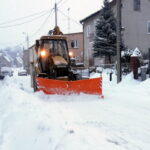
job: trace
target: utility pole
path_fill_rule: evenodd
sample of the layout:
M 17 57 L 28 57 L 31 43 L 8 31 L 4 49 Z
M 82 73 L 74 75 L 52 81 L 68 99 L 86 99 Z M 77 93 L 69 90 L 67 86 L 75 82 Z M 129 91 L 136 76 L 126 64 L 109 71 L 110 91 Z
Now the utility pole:
M 68 8 L 68 33 L 70 33 L 70 8 Z
M 29 38 L 28 33 L 22 32 L 22 34 L 26 35 L 27 48 L 28 50 L 29 46 Z
M 55 3 L 55 28 L 57 25 L 57 3 Z
M 150 79 L 150 47 L 149 49 L 149 63 L 148 67 L 149 77 Z
M 27 49 L 29 49 L 29 37 L 27 33 L 27 40 L 26 38 L 27 42 Z
M 117 0 L 117 83 L 121 82 L 121 0 Z

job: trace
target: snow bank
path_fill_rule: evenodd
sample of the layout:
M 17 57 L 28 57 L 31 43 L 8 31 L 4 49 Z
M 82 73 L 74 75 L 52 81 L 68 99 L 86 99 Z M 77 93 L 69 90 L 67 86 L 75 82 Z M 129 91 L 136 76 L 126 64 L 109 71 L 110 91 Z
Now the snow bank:
M 141 57 L 142 56 L 140 50 L 137 48 L 135 48 L 132 55 L 130 56 L 133 57 Z
M 1 67 L 1 71 L 3 72 L 6 71 L 11 72 L 12 70 L 12 68 L 10 67 Z
M 80 94 L 82 95 L 72 95 L 68 96 L 56 95 L 46 95 L 42 92 L 34 93 L 30 86 L 30 77 L 18 76 L 16 72 L 12 78 L 7 77 L 4 81 L 0 82 L 0 119 L 0 150 L 75 150 L 148 150 L 150 146 L 150 97 L 150 81 L 149 79 L 143 82 L 133 80 L 131 74 L 124 78 L 122 83 L 118 85 L 116 83 L 116 77 L 113 73 L 113 78 L 112 82 L 109 82 L 109 74 L 105 73 L 103 75 L 103 89 L 105 98 L 101 100 L 99 96 Z M 93 74 L 93 77 L 99 76 L 101 74 Z

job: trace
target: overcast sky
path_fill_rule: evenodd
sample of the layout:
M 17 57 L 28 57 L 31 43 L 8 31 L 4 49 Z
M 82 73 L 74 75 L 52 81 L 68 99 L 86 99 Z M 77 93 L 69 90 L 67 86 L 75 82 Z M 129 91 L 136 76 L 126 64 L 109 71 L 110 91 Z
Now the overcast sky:
M 82 25 L 78 22 L 84 18 L 100 9 L 103 2 L 103 0 L 4 0 L 0 0 L 0 48 L 7 47 L 15 46 L 23 42 L 22 46 L 26 46 L 25 40 L 27 33 L 29 36 L 30 46 L 35 43 L 33 42 L 41 36 L 41 35 L 46 34 L 51 29 L 53 29 L 55 21 L 54 18 L 54 10 L 52 9 L 54 6 L 55 1 L 58 3 L 59 12 L 58 13 L 58 23 L 63 33 L 68 33 L 68 8 L 70 8 L 69 15 L 71 19 L 70 20 L 70 32 L 78 32 L 82 31 Z M 29 16 L 28 17 L 18 20 L 14 22 L 8 22 L 15 19 L 25 17 L 25 16 Z M 34 14 L 34 16 L 30 15 Z

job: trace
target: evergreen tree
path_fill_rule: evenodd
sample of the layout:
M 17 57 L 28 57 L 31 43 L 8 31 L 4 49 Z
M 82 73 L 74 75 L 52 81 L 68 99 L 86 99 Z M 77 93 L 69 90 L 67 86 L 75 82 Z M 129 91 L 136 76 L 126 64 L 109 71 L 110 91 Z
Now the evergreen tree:
M 116 30 L 116 20 L 114 16 L 113 11 L 112 12 L 109 0 L 104 0 L 104 5 L 100 12 L 100 16 L 98 22 L 97 20 L 96 29 L 96 37 L 94 39 L 93 50 L 94 48 L 94 57 L 105 56 L 107 56 L 109 60 L 110 64 L 111 62 L 111 56 L 115 56 L 116 54 L 116 43 L 117 39 Z

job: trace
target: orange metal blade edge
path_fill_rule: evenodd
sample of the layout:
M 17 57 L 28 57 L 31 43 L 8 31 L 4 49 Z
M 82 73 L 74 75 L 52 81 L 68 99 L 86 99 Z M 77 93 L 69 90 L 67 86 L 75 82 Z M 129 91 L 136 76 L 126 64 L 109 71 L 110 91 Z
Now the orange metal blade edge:
M 44 92 L 46 94 L 61 94 L 63 95 L 75 93 L 76 94 L 83 93 L 87 94 L 102 95 L 102 78 L 97 78 L 81 80 L 71 81 L 65 81 L 50 79 L 41 78 L 37 77 L 36 79 L 38 90 L 40 90 Z

